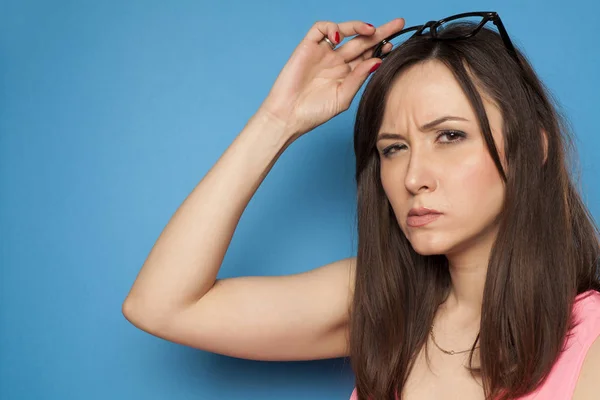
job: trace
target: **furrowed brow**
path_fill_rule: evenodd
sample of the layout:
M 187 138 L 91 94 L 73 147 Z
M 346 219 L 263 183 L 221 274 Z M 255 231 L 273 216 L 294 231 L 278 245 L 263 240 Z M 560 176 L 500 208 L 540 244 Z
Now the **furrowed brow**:
M 443 116 L 427 123 L 421 126 L 421 131 L 426 131 L 430 130 L 440 124 L 447 121 L 469 121 L 466 119 L 461 117 L 455 116 L 451 116 Z M 396 133 L 384 133 L 379 134 L 377 141 L 378 140 L 390 139 L 394 139 L 407 140 L 403 135 Z

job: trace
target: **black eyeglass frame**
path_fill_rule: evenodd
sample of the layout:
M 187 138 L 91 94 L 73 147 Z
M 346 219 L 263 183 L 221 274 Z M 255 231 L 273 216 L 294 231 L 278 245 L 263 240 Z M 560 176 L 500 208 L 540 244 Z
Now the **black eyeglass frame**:
M 382 41 L 374 48 L 373 57 L 383 59 L 390 53 L 382 54 L 382 49 L 385 44 L 397 37 L 411 31 L 416 32 L 408 38 L 407 41 L 416 36 L 424 36 L 429 35 L 435 40 L 460 40 L 469 38 L 478 33 L 487 22 L 492 21 L 496 26 L 505 46 L 510 54 L 521 67 L 523 67 L 518 57 L 517 53 L 507 32 L 497 12 L 489 11 L 491 12 L 471 12 L 458 14 L 436 21 L 429 21 L 422 25 L 413 26 L 402 30 L 386 38 Z M 453 37 L 438 37 L 438 29 L 442 24 L 466 17 L 482 17 L 482 20 L 471 32 L 464 35 Z M 429 28 L 427 32 L 424 31 Z

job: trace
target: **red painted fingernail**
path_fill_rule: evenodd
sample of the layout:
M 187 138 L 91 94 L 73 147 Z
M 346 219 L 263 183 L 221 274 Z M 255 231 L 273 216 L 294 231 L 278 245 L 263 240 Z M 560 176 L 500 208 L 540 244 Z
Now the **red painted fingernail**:
M 373 27 L 375 26 L 369 23 L 365 23 L 369 26 L 372 27 Z
M 336 32 L 335 37 L 335 42 L 338 43 L 340 42 L 340 37 L 339 32 Z
M 378 69 L 381 64 L 381 62 L 376 64 L 370 69 L 369 73 L 373 73 L 374 71 Z

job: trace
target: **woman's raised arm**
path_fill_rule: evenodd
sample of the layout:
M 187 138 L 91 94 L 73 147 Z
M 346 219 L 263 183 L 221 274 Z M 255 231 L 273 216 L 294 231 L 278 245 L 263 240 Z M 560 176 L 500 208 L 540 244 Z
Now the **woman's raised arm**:
M 372 49 L 379 41 L 403 27 L 403 20 L 396 19 L 376 29 L 365 22 L 353 21 L 337 24 L 330 22 L 317 22 L 297 47 L 279 75 L 263 104 L 226 151 L 180 206 L 158 238 L 123 304 L 123 312 L 127 319 L 139 328 L 169 340 L 212 351 L 241 357 L 261 359 L 308 359 L 338 356 L 345 353 L 345 326 L 353 281 L 353 259 L 344 260 L 301 274 L 279 277 L 241 277 L 216 281 L 216 277 L 241 215 L 252 197 L 280 155 L 294 140 L 347 109 L 358 90 L 373 69 L 381 60 L 371 58 Z M 335 50 L 322 40 L 326 35 L 334 44 L 351 35 L 357 36 Z

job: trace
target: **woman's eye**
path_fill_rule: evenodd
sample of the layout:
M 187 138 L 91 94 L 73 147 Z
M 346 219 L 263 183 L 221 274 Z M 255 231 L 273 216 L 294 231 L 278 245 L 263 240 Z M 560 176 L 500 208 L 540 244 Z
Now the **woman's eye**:
M 448 131 L 443 131 L 437 136 L 437 140 L 442 144 L 449 144 L 459 142 L 466 138 L 466 134 L 462 131 L 450 130 L 446 130 Z M 407 148 L 407 146 L 402 144 L 394 144 L 387 147 L 382 150 L 382 155 L 385 157 L 389 157 L 396 152 Z M 440 140 L 440 138 L 445 138 L 445 140 Z
M 442 137 L 445 137 L 449 140 L 443 141 L 441 141 L 441 143 L 446 144 L 456 142 L 463 140 L 466 136 L 465 132 L 451 130 L 453 131 L 444 131 L 439 134 L 441 135 L 438 135 L 438 139 Z
M 399 150 L 406 147 L 405 145 L 401 145 L 395 144 L 383 149 L 382 154 L 386 157 L 396 152 L 395 150 Z

